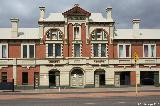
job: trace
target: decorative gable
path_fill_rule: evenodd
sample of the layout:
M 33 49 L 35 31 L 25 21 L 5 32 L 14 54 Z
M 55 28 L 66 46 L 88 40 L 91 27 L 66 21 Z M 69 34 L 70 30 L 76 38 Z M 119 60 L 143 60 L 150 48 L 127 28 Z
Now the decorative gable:
M 85 16 L 89 17 L 91 14 L 91 13 L 85 10 L 78 6 L 80 5 L 76 4 L 75 3 L 74 7 L 67 11 L 63 13 L 62 13 L 65 17 L 70 16 Z

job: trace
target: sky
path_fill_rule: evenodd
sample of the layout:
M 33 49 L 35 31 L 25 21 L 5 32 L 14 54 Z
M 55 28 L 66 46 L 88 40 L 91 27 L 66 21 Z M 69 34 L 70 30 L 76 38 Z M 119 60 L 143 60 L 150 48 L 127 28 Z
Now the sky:
M 113 10 L 112 11 L 112 15 L 115 22 L 117 28 L 132 28 L 132 19 L 141 19 L 140 28 L 150 29 L 155 28 L 160 28 L 160 0 L 0 0 L 0 28 L 5 27 L 11 27 L 10 18 L 19 18 L 20 20 L 19 26 L 22 27 L 26 28 L 31 27 L 38 27 L 39 11 L 39 6 L 45 6 L 46 8 L 46 12 L 45 17 L 48 17 L 49 13 L 58 12 L 64 12 L 73 7 L 75 5 L 73 4 L 78 4 L 84 9 L 90 12 L 101 12 L 105 18 L 106 16 L 106 10 L 105 10 L 108 6 L 112 6 Z

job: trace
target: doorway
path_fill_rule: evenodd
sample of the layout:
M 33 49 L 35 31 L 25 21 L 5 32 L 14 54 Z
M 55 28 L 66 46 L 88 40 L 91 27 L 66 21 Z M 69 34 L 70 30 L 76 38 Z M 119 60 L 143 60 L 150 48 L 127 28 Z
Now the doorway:
M 52 70 L 50 71 L 49 72 L 49 85 L 50 89 L 51 87 L 55 87 L 60 86 L 60 72 L 57 70 Z
M 22 85 L 28 85 L 28 72 L 22 72 Z
M 157 71 L 141 71 L 140 74 L 140 84 L 143 85 L 154 85 L 159 84 L 159 72 Z
M 95 87 L 104 87 L 105 85 L 105 71 L 103 70 L 96 70 L 94 73 L 94 77 Z
M 73 87 L 84 87 L 84 74 L 82 70 L 83 69 L 77 68 L 75 69 L 73 69 L 70 74 L 70 86 Z

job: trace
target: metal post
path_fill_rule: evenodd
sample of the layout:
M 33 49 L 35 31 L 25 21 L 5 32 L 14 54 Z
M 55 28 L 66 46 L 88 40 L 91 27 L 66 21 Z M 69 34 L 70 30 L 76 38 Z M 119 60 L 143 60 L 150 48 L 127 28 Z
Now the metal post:
M 136 74 L 136 96 L 138 96 L 138 92 L 137 81 L 137 72 Z
M 14 92 L 14 79 L 12 79 L 12 92 Z

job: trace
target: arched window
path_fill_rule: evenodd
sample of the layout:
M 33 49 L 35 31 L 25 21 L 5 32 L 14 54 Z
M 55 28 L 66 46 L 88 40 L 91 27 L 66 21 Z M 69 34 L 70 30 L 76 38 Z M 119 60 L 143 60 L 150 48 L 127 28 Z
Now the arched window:
M 62 40 L 62 32 L 58 29 L 49 29 L 46 33 L 46 35 L 47 39 L 52 40 Z
M 95 29 L 91 34 L 92 41 L 93 40 L 102 40 L 107 39 L 107 33 L 101 28 L 97 28 L 99 29 Z

